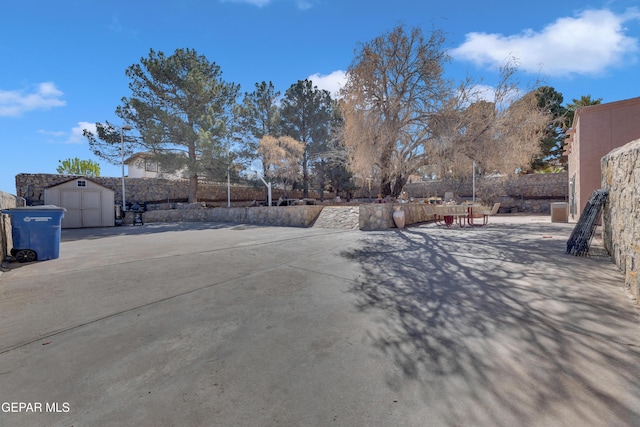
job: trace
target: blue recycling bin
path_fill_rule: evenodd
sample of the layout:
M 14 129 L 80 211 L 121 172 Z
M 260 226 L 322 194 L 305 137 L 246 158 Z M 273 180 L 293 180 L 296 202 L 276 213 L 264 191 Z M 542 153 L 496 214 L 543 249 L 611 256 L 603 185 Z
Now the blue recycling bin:
M 5 209 L 0 212 L 7 214 L 11 217 L 13 248 L 10 253 L 20 262 L 39 261 L 59 258 L 59 253 L 61 233 L 61 221 L 64 216 L 66 209 L 51 205 L 25 207 Z

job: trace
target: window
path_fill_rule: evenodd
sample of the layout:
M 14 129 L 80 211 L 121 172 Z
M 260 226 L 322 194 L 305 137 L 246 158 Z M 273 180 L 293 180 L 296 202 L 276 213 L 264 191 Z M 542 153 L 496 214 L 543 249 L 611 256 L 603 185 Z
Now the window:
M 84 180 L 78 180 L 77 183 L 77 187 L 86 187 L 86 181 Z
M 157 172 L 158 170 L 158 166 L 156 162 L 145 160 L 145 171 L 152 172 Z

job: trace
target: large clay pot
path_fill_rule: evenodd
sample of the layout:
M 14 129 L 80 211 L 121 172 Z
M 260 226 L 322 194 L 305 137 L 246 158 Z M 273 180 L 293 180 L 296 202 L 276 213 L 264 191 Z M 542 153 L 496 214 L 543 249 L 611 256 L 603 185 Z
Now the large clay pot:
M 400 206 L 395 206 L 394 209 L 393 216 L 393 220 L 397 228 L 401 229 L 405 227 L 405 214 L 404 212 Z

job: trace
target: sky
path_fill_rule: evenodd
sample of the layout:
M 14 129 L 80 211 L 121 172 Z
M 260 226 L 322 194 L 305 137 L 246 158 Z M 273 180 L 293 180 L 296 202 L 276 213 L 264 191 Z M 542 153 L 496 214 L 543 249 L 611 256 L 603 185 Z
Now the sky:
M 122 98 L 131 96 L 125 70 L 149 55 L 150 49 L 169 55 L 181 48 L 191 48 L 221 67 L 224 81 L 240 84 L 242 93 L 253 91 L 256 82 L 271 81 L 282 94 L 299 80 L 311 79 L 315 85 L 336 94 L 359 46 L 401 25 L 429 32 L 435 28 L 445 33 L 447 49 L 451 59 L 446 68 L 446 77 L 459 82 L 468 76 L 488 87 L 497 82 L 498 70 L 510 57 L 518 63 L 517 78 L 523 90 L 540 85 L 551 86 L 564 95 L 565 104 L 586 94 L 609 103 L 640 96 L 640 6 L 636 0 L 582 1 L 534 1 L 470 0 L 446 1 L 424 0 L 60 0 L 3 0 L 0 6 L 0 191 L 16 194 L 15 175 L 22 173 L 55 173 L 60 161 L 75 157 L 100 163 L 102 176 L 121 177 L 121 165 L 112 165 L 93 155 L 81 131 L 105 120 L 118 125 L 120 120 L 114 113 Z

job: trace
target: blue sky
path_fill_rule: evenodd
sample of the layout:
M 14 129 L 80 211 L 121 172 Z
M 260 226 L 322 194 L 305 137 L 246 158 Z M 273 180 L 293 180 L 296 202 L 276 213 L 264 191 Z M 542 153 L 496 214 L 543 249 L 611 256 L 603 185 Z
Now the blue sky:
M 148 55 L 150 48 L 170 54 L 178 48 L 193 48 L 221 67 L 224 80 L 240 84 L 243 92 L 253 90 L 254 82 L 271 81 L 282 93 L 299 79 L 311 78 L 318 87 L 336 91 L 359 43 L 365 42 L 401 24 L 420 27 L 425 31 L 435 28 L 445 31 L 452 59 L 447 68 L 447 77 L 461 81 L 467 74 L 489 86 L 496 81 L 498 67 L 509 57 L 516 57 L 520 65 L 519 79 L 525 89 L 538 80 L 564 94 L 565 103 L 586 94 L 611 102 L 640 96 L 640 7 L 636 0 L 621 0 L 586 2 L 541 0 L 533 2 L 459 0 L 454 1 L 400 0 L 125 0 L 3 0 L 0 13 L 0 190 L 14 194 L 16 173 L 55 173 L 59 160 L 76 157 L 100 162 L 103 176 L 120 176 L 120 168 L 92 156 L 81 130 L 105 119 L 118 124 L 114 111 L 121 98 L 130 95 L 125 69 Z

